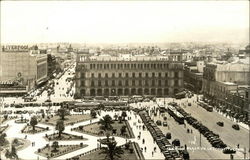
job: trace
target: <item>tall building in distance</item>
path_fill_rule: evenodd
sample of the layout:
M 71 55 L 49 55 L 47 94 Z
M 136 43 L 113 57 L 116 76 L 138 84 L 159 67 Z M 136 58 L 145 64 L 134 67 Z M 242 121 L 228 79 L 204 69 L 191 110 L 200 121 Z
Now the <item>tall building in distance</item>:
M 146 95 L 159 96 L 157 97 L 166 96 L 172 96 L 176 93 L 182 91 L 183 87 L 183 63 L 176 61 L 170 61 L 160 57 L 139 56 L 127 57 L 125 55 L 120 57 L 116 57 L 108 55 L 101 56 L 90 56 L 87 50 L 83 51 L 77 53 L 76 76 L 76 97 L 93 96 L 113 96 Z

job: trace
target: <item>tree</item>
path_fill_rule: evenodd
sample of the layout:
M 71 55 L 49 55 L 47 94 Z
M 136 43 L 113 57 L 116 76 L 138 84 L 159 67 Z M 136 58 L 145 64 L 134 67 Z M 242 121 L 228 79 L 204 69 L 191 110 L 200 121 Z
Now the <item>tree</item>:
M 38 117 L 35 116 L 31 117 L 30 124 L 33 128 L 33 131 L 35 131 L 35 127 L 38 123 L 37 118 Z
M 105 107 L 105 105 L 101 103 L 98 105 L 98 109 L 101 110 L 103 110 Z
M 115 121 L 117 121 L 118 117 L 118 115 L 116 113 L 114 116 Z
M 59 137 L 61 137 L 61 134 L 64 130 L 65 129 L 64 122 L 63 120 L 58 120 L 56 124 L 56 130 L 60 131 L 59 132 Z
M 65 120 L 65 117 L 67 113 L 67 110 L 65 108 L 62 108 L 58 109 L 58 114 L 61 118 L 61 120 Z
M 45 116 L 45 113 L 42 113 L 42 117 L 44 120 Z
M 105 160 L 106 159 L 114 160 L 120 158 L 121 158 L 121 154 L 125 153 L 124 152 L 120 146 L 119 147 L 115 146 L 117 145 L 117 142 L 113 141 L 111 142 L 110 142 L 106 145 L 108 146 L 104 148 L 99 154 L 106 154 Z
M 17 155 L 15 146 L 13 144 L 11 147 L 11 151 L 10 152 L 8 148 L 6 151 L 5 156 L 7 159 L 18 159 L 18 155 Z
M 122 123 L 123 118 L 121 117 L 123 116 L 120 116 L 118 117 L 119 123 Z
M 124 136 L 125 131 L 126 133 L 126 128 L 128 128 L 124 125 L 125 126 L 122 126 L 120 130 L 122 136 L 123 134 Z
M 8 119 L 8 115 L 6 113 L 4 116 L 5 121 L 6 120 Z
M 127 116 L 127 114 L 124 110 L 121 115 L 123 118 L 124 121 Z
M 91 110 L 91 114 L 90 112 L 92 118 L 96 118 L 97 114 L 94 110 Z
M 111 124 L 113 123 L 113 122 L 112 118 L 108 115 L 104 116 L 101 120 L 100 118 L 99 124 L 101 125 L 100 128 L 105 131 L 108 130 L 112 130 L 112 128 L 113 128 Z
M 3 146 L 6 142 L 5 136 L 6 137 L 7 136 L 6 133 L 2 133 L 0 136 L 0 146 Z
M 55 152 L 59 151 L 56 149 L 59 148 L 59 145 L 57 141 L 55 141 L 52 143 L 52 146 L 50 146 L 54 149 L 51 151 Z

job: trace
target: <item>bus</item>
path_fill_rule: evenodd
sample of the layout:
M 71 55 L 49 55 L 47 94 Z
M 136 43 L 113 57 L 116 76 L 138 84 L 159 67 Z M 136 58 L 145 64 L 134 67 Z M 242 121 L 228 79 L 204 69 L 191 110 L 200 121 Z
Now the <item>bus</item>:
M 168 106 L 168 113 L 180 124 L 184 124 L 184 116 L 176 110 L 176 108 L 172 106 Z
M 208 105 L 208 104 L 205 103 L 200 101 L 198 104 L 205 109 L 210 112 L 213 112 L 213 107 Z

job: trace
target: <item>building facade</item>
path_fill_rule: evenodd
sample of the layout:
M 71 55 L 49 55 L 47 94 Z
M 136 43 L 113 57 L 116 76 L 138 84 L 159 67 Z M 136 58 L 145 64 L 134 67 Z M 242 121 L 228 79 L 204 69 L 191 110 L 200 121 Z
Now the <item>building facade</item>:
M 202 87 L 202 83 L 203 73 L 201 72 L 199 72 L 198 62 L 192 61 L 194 62 L 185 62 L 184 71 L 184 84 L 185 88 L 186 88 L 197 93 L 199 93 L 201 91 Z
M 150 58 L 144 57 L 128 59 L 110 57 L 106 58 L 94 57 L 96 58 L 88 57 L 88 53 L 79 54 L 79 52 L 77 56 L 76 77 L 76 97 L 93 96 L 117 96 L 142 95 L 165 96 L 172 96 L 176 93 L 182 91 L 183 87 L 183 64 L 179 62 L 172 62 L 164 60 Z
M 0 55 L 0 80 L 2 84 L 6 82 L 11 83 L 18 81 L 18 85 L 21 86 L 25 86 L 27 91 L 43 82 L 47 79 L 47 54 L 40 54 L 39 51 L 30 51 L 28 47 L 29 46 L 3 46 Z
M 235 64 L 231 64 L 231 67 L 229 66 L 230 64 L 226 64 L 223 66 L 215 64 L 207 64 L 204 70 L 203 78 L 202 89 L 204 96 L 204 98 L 208 100 L 210 104 L 218 107 L 225 111 L 228 109 L 233 116 L 236 113 L 242 115 L 243 119 L 248 120 L 248 114 L 250 113 L 249 104 L 250 106 L 249 91 L 249 87 L 245 87 L 245 89 L 241 89 L 241 85 L 249 86 L 249 77 L 245 76 L 249 74 L 249 69 L 247 72 L 245 65 L 241 66 L 239 64 L 236 68 Z M 240 92 L 244 92 L 242 96 Z

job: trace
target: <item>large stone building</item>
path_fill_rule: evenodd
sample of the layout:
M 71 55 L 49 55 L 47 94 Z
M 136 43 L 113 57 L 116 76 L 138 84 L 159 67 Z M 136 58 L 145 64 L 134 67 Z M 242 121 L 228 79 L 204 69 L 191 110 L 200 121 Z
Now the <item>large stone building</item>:
M 250 77 L 249 64 L 237 63 L 218 64 L 214 63 L 211 63 L 206 65 L 204 69 L 202 88 L 203 93 L 205 98 L 212 104 L 225 110 L 232 111 L 229 113 L 240 113 L 246 119 L 248 119 L 248 115 L 250 112 L 249 107 L 250 103 L 249 92 L 249 87 L 250 83 L 249 78 Z
M 93 96 L 117 96 L 142 95 L 165 96 L 172 96 L 177 93 L 183 90 L 183 64 L 179 62 L 168 61 L 163 58 L 156 57 L 140 56 L 135 56 L 131 58 L 118 57 L 108 56 L 89 56 L 88 51 L 83 51 L 77 53 L 76 78 L 76 97 Z
M 3 46 L 0 55 L 0 81 L 2 85 L 2 86 L 6 83 L 11 84 L 15 82 L 18 82 L 18 86 L 24 86 L 25 88 L 25 92 L 26 92 L 36 86 L 41 84 L 47 80 L 47 54 L 41 54 L 39 50 L 31 50 L 26 46 Z M 6 92 L 7 93 L 8 92 L 6 87 L 5 86 Z M 0 90 L 3 92 L 3 89 Z M 12 92 L 14 93 L 13 89 Z

